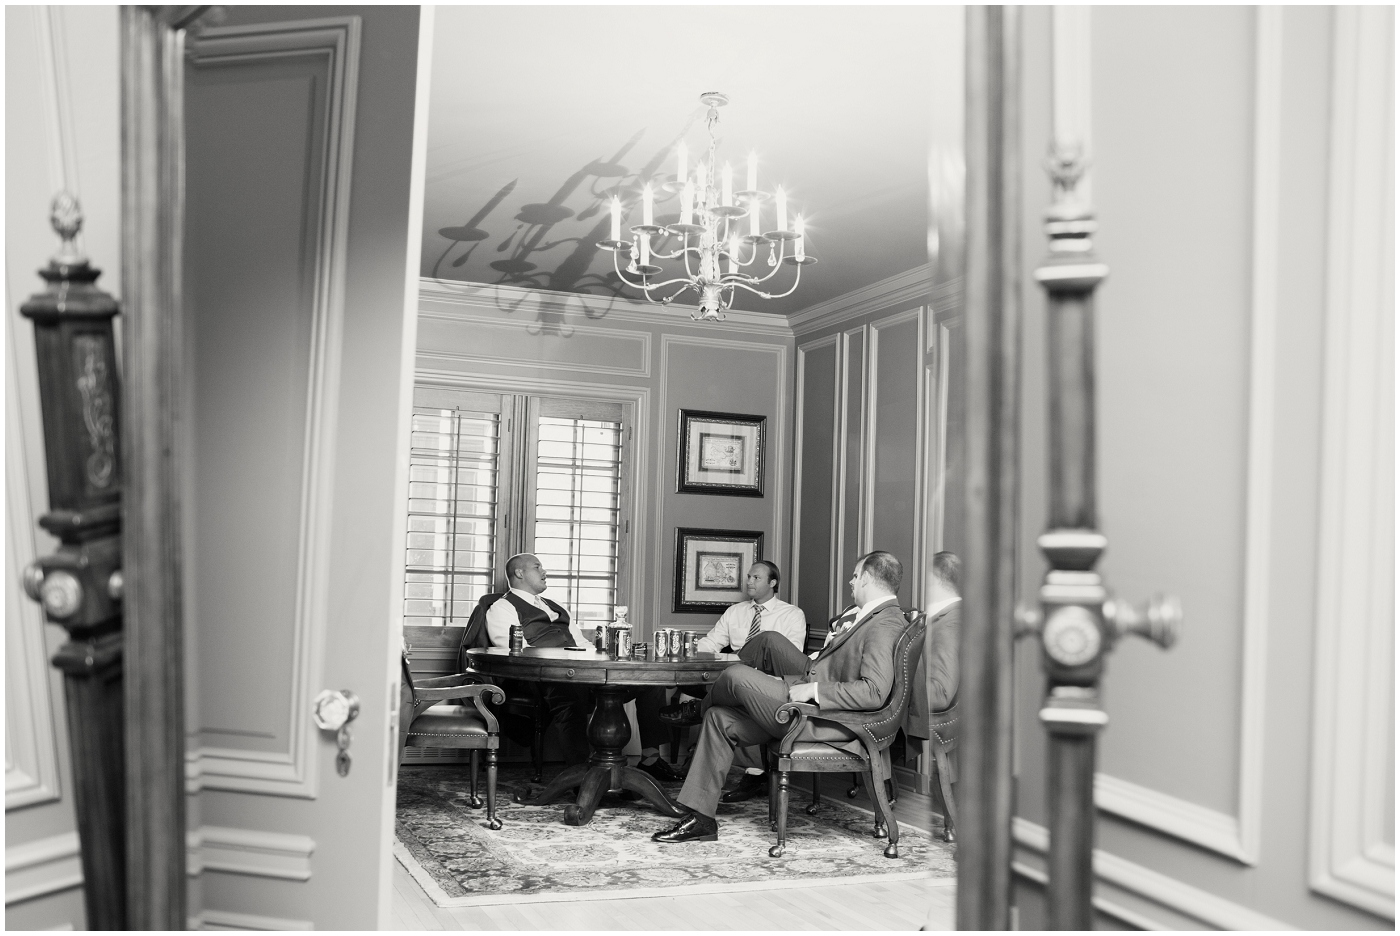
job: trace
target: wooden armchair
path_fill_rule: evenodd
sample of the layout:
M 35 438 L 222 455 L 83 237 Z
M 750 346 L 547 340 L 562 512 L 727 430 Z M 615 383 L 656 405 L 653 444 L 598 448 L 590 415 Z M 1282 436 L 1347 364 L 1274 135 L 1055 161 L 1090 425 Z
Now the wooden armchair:
M 503 682 L 503 688 L 508 690 L 502 712 L 507 715 L 529 721 L 532 729 L 530 749 L 534 782 L 541 782 L 543 767 L 543 736 L 551 717 L 538 683 L 511 680 Z M 491 605 L 505 593 L 493 592 L 482 596 L 470 616 L 459 649 L 459 672 L 469 672 L 471 660 L 465 651 L 491 646 L 486 627 L 486 615 Z M 477 677 L 478 681 L 486 682 L 485 677 Z
M 892 775 L 888 749 L 902 723 L 910 699 L 913 676 L 924 646 L 925 624 L 922 614 L 915 612 L 894 647 L 895 677 L 889 698 L 881 709 L 872 712 L 824 711 L 809 703 L 784 703 L 775 713 L 779 724 L 791 724 L 783 738 L 768 743 L 769 762 L 776 766 L 770 782 L 770 819 L 776 827 L 778 840 L 768 854 L 779 858 L 785 851 L 790 771 L 813 772 L 813 801 L 807 812 L 814 812 L 819 800 L 819 773 L 858 771 L 864 778 L 877 814 L 873 835 L 890 839 L 883 855 L 897 859 L 899 831 L 884 781 Z M 814 730 L 834 728 L 851 740 L 814 740 Z
M 485 750 L 487 763 L 486 804 L 488 824 L 491 829 L 501 829 L 503 822 L 496 814 L 497 762 L 499 744 L 499 722 L 487 705 L 487 700 L 498 705 L 505 700 L 505 693 L 496 686 L 478 682 L 468 673 L 418 680 L 413 679 L 406 652 L 401 658 L 402 666 L 400 713 L 400 749 L 407 746 L 465 749 L 471 751 L 470 792 L 469 806 L 479 809 L 482 804 L 478 792 L 479 753 Z M 460 704 L 439 704 L 452 699 Z

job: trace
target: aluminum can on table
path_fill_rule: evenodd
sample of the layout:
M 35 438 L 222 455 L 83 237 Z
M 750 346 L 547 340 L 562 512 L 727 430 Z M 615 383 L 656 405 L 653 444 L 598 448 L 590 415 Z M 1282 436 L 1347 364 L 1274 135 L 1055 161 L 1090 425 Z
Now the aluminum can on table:
M 700 652 L 698 645 L 701 635 L 695 632 L 691 632 L 686 635 L 687 657 L 694 658 Z
M 597 627 L 595 632 L 594 645 L 596 651 L 602 653 L 607 653 L 609 645 L 608 634 L 609 625 L 601 622 Z
M 609 639 L 611 644 L 610 649 L 611 655 L 618 659 L 625 659 L 631 655 L 631 626 L 614 626 L 610 631 Z
M 510 626 L 509 639 L 509 652 L 513 654 L 522 652 L 524 645 L 524 627 L 520 624 L 515 624 Z
M 679 629 L 671 629 L 668 634 L 668 651 L 671 656 L 678 657 L 682 655 L 686 632 Z

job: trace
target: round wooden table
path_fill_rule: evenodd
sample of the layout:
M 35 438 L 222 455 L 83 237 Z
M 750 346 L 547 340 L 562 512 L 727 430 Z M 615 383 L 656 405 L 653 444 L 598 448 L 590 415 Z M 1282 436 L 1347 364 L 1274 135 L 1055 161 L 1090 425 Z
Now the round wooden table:
M 565 823 L 572 825 L 588 824 L 604 792 L 621 789 L 635 791 L 664 814 L 679 818 L 686 811 L 670 799 L 649 774 L 629 765 L 623 752 L 632 734 L 623 706 L 630 691 L 638 687 L 655 686 L 668 687 L 713 683 L 726 668 L 740 662 L 737 654 L 698 653 L 686 659 L 650 656 L 646 659 L 617 659 L 590 648 L 580 650 L 561 648 L 527 648 L 517 654 L 500 647 L 467 650 L 472 671 L 487 677 L 584 685 L 596 690 L 596 706 L 588 726 L 589 762 L 565 768 L 529 805 L 541 805 L 555 801 L 564 792 L 578 788 L 577 800 L 565 808 Z

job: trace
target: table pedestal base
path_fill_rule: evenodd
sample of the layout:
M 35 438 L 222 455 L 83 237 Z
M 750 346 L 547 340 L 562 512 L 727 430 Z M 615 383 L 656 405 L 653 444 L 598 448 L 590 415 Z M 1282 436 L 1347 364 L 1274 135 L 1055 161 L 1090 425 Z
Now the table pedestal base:
M 630 739 L 631 731 L 623 706 L 629 690 L 626 686 L 603 686 L 597 687 L 597 704 L 587 730 L 592 750 L 588 762 L 566 768 L 535 798 L 525 801 L 529 805 L 543 805 L 553 802 L 566 792 L 578 788 L 577 799 L 565 808 L 565 824 L 577 826 L 590 822 L 603 794 L 611 790 L 629 790 L 638 794 L 663 814 L 674 817 L 686 816 L 686 810 L 671 800 L 650 775 L 628 764 L 623 751 Z

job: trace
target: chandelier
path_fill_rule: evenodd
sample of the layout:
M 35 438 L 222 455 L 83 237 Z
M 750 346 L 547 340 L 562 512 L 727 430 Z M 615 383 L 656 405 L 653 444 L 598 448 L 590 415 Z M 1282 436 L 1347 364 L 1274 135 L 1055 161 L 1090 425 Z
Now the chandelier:
M 622 205 L 615 195 L 611 203 L 611 238 L 597 245 L 613 253 L 615 271 L 625 285 L 640 290 L 648 301 L 666 306 L 688 290 L 698 294 L 698 310 L 693 320 L 721 321 L 740 288 L 768 300 L 792 295 L 800 281 L 801 268 L 817 261 L 805 253 L 804 220 L 798 214 L 789 229 L 787 198 L 781 185 L 770 195 L 758 189 L 757 155 L 748 156 L 746 187 L 735 193 L 732 166 L 727 162 L 717 173 L 715 128 L 721 107 L 729 102 L 725 94 L 711 92 L 701 95 L 700 102 L 707 106 L 708 162 L 700 162 L 690 174 L 685 142 L 678 145 L 676 179 L 661 184 L 663 191 L 679 195 L 678 223 L 661 226 L 654 223 L 655 193 L 650 182 L 642 188 L 642 223 L 631 227 L 631 239 L 621 238 Z M 784 293 L 765 291 L 761 286 L 773 278 L 783 264 L 796 267 L 792 283 Z M 659 280 L 665 270 L 655 261 L 681 261 L 685 274 Z M 773 230 L 763 231 L 764 204 L 771 200 Z M 766 253 L 766 272 L 756 265 Z M 656 294 L 677 287 L 664 297 Z M 675 238 L 680 243 L 668 252 Z

